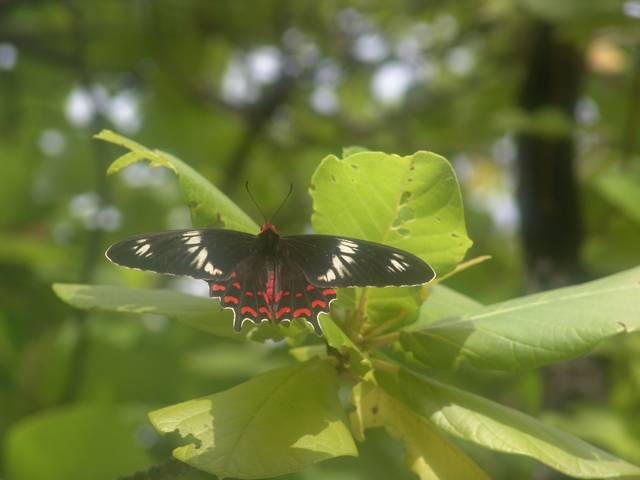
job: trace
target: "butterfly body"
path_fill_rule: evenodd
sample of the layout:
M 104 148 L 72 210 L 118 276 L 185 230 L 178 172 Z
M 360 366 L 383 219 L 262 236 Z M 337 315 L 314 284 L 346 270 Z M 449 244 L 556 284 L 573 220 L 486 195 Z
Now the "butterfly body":
M 298 318 L 306 319 L 320 336 L 322 332 L 318 319 L 319 313 L 328 313 L 332 301 L 336 299 L 336 288 L 363 286 L 406 286 L 426 283 L 436 276 L 431 267 L 415 255 L 389 246 L 351 238 L 326 235 L 304 235 L 280 236 L 272 223 L 265 223 L 257 235 L 222 229 L 197 229 L 168 231 L 136 236 L 114 244 L 106 252 L 107 258 L 116 264 L 160 273 L 189 276 L 207 281 L 211 297 L 218 298 L 222 306 L 234 312 L 234 328 L 239 331 L 245 319 L 257 324 L 263 321 L 278 323 Z

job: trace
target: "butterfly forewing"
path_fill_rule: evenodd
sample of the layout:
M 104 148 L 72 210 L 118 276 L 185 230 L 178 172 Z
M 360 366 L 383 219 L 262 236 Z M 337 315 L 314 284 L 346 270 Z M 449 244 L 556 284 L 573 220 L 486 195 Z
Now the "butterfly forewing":
M 435 279 L 435 272 L 429 265 L 418 257 L 408 252 L 384 245 L 357 239 L 324 235 L 297 235 L 281 237 L 280 243 L 283 255 L 288 257 L 295 263 L 301 266 L 308 281 L 314 285 L 333 287 L 347 287 L 370 286 L 375 287 L 420 285 Z
M 219 229 L 187 229 L 162 232 L 136 236 L 116 243 L 107 250 L 106 255 L 113 262 L 124 266 L 161 273 L 189 276 L 198 279 L 227 278 L 240 262 L 255 254 L 257 237 L 246 233 Z

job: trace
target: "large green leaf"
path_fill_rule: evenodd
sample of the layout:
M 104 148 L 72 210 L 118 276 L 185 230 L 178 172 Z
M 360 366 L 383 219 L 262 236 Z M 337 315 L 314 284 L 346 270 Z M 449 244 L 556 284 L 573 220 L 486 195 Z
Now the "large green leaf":
M 637 330 L 640 326 L 640 267 L 592 282 L 527 296 L 474 310 L 457 318 L 431 324 L 419 330 L 402 332 L 400 338 L 403 348 L 413 353 L 417 359 L 430 366 L 449 369 L 464 360 L 479 368 L 516 371 L 530 369 L 576 357 L 590 351 L 601 341 L 621 333 Z M 428 314 L 428 302 L 423 313 Z
M 158 410 L 150 413 L 150 419 L 157 430 L 164 433 L 176 430 L 195 441 L 173 451 L 175 457 L 197 468 L 224 478 L 265 478 L 296 471 L 314 463 L 337 456 L 358 456 L 355 444 L 344 419 L 344 414 L 337 397 L 338 379 L 334 369 L 325 361 L 315 359 L 306 363 L 265 373 L 231 389 L 202 398 L 185 402 Z
M 444 158 L 429 152 L 421 152 L 405 157 L 377 152 L 359 152 L 341 159 L 329 155 L 321 163 L 312 178 L 311 194 L 314 204 L 312 223 L 316 232 L 355 237 L 391 245 L 414 253 L 432 265 L 439 274 L 449 271 L 460 261 L 471 244 L 466 232 L 461 196 L 455 175 L 450 165 Z M 398 316 L 409 318 L 420 304 L 417 288 L 388 289 L 369 289 L 366 316 L 374 324 Z M 339 293 L 340 304 L 354 309 L 358 302 L 352 293 L 341 289 Z
M 640 468 L 599 449 L 567 433 L 558 430 L 520 412 L 495 403 L 489 400 L 410 372 L 402 368 L 397 375 L 376 371 L 376 378 L 382 387 L 420 415 L 428 419 L 447 433 L 497 451 L 528 456 L 568 475 L 579 478 L 611 478 L 640 475 Z
M 151 167 L 165 167 L 174 172 L 178 177 L 181 188 L 190 209 L 193 225 L 201 227 L 214 226 L 223 226 L 229 229 L 243 231 L 250 233 L 256 233 L 259 229 L 252 219 L 216 187 L 185 163 L 170 154 L 157 150 L 152 150 L 129 139 L 108 130 L 103 130 L 95 137 L 128 148 L 130 152 L 122 156 L 112 163 L 108 170 L 107 174 L 114 174 L 133 163 L 145 160 L 149 162 Z
M 387 244 L 412 252 L 431 264 L 439 274 L 445 273 L 462 260 L 471 243 L 466 232 L 461 195 L 454 172 L 447 160 L 431 152 L 420 152 L 404 157 L 377 152 L 360 152 L 341 159 L 329 155 L 321 163 L 312 178 L 311 194 L 314 204 L 312 223 L 316 232 L 354 237 Z
M 418 320 L 407 328 L 409 330 L 415 330 L 436 322 L 461 316 L 482 308 L 482 304 L 444 285 L 437 284 L 428 288 L 427 300 L 422 303 Z
M 225 337 L 238 338 L 238 334 L 232 328 L 232 312 L 220 309 L 218 300 L 190 295 L 170 290 L 128 288 L 100 285 L 64 284 L 53 284 L 53 290 L 65 302 L 77 308 L 88 310 L 94 309 L 108 311 L 141 314 L 152 314 L 165 315 L 188 325 L 216 335 Z M 242 333 L 246 334 L 249 330 L 244 328 Z
M 126 412 L 110 406 L 94 405 L 77 405 L 69 407 L 43 411 L 26 417 L 12 426 L 6 437 L 4 456 L 7 478 L 14 480 L 63 480 L 76 479 L 109 480 L 149 467 L 151 460 L 149 456 L 137 443 L 134 435 L 135 425 L 127 417 Z
M 468 457 L 443 436 L 431 422 L 415 413 L 399 401 L 371 382 L 364 382 L 353 387 L 352 400 L 356 408 L 351 417 L 355 432 L 362 441 L 364 437 L 364 429 L 384 426 L 391 436 L 403 442 L 405 447 L 405 462 L 408 468 L 419 476 L 421 480 L 474 479 L 488 479 L 487 475 Z

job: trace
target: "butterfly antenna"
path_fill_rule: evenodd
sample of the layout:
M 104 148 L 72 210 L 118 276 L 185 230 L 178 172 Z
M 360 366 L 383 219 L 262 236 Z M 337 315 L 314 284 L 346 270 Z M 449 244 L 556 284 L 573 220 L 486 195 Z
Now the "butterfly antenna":
M 249 184 L 248 179 L 245 183 L 245 187 L 248 194 L 250 198 L 254 204 L 261 215 L 264 221 L 264 223 L 268 223 L 267 220 L 266 216 L 253 196 L 249 188 Z
M 276 217 L 291 195 L 293 191 L 293 183 L 291 183 L 290 186 L 289 190 L 286 196 L 280 205 L 275 212 L 271 217 L 269 223 L 272 223 L 273 221 Z

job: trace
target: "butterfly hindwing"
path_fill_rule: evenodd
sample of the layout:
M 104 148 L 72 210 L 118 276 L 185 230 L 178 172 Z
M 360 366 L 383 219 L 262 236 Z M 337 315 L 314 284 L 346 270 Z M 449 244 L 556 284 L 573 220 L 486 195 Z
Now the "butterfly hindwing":
M 281 237 L 280 243 L 283 254 L 301 267 L 308 281 L 314 285 L 342 288 L 346 287 L 370 286 L 375 287 L 420 285 L 428 282 L 435 278 L 435 272 L 430 266 L 418 257 L 408 252 L 381 244 L 344 237 L 324 235 L 298 235 Z
M 237 266 L 237 270 L 232 272 L 229 278 L 209 282 L 210 296 L 219 299 L 223 307 L 234 311 L 234 329 L 240 330 L 244 321 L 248 320 L 256 324 L 266 321 L 276 323 L 302 318 L 312 325 L 317 334 L 323 334 L 318 319 L 319 313 L 328 313 L 330 304 L 336 297 L 336 291 L 331 288 L 318 287 L 309 283 L 300 267 L 282 258 L 272 258 L 256 255 L 246 259 Z
M 154 233 L 132 237 L 114 244 L 106 252 L 107 258 L 117 264 L 133 268 L 161 273 L 189 276 L 198 279 L 227 278 L 240 262 L 255 252 L 257 240 L 256 236 L 241 232 L 219 229 L 186 229 Z

